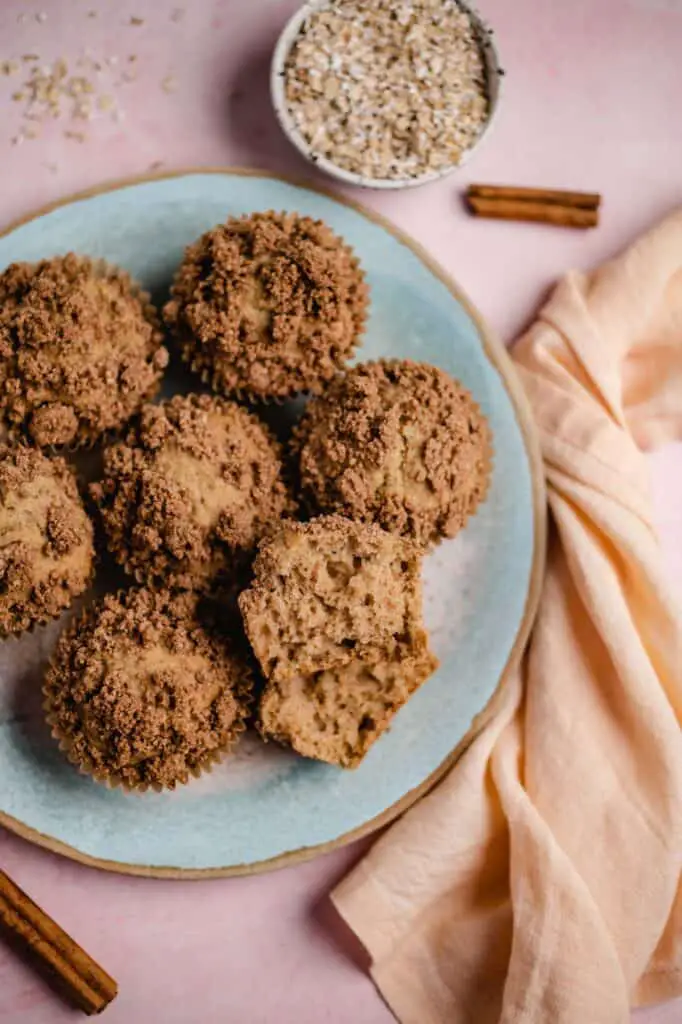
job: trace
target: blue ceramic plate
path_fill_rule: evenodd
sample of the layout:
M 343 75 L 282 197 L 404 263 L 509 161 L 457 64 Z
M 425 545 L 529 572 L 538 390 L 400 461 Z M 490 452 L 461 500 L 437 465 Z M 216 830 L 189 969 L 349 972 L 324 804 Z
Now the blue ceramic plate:
M 186 174 L 127 184 L 70 200 L 10 230 L 0 240 L 0 268 L 17 259 L 31 261 L 72 250 L 121 264 L 161 298 L 189 242 L 227 216 L 275 208 L 321 217 L 354 246 L 367 272 L 373 298 L 369 328 L 359 358 L 406 357 L 435 363 L 465 383 L 489 418 L 494 432 L 495 460 L 491 492 L 484 506 L 457 539 L 444 543 L 425 563 L 425 613 L 441 667 L 398 715 L 393 726 L 356 771 L 344 771 L 300 758 L 248 735 L 236 753 L 215 772 L 171 794 L 132 796 L 105 789 L 82 776 L 61 757 L 39 713 L 41 676 L 62 622 L 0 646 L 0 821 L 30 839 L 84 861 L 119 871 L 176 876 L 254 871 L 301 859 L 366 833 L 400 813 L 440 776 L 483 720 L 510 660 L 517 656 L 530 626 L 541 569 L 544 529 L 541 475 L 526 409 L 506 355 L 453 283 L 397 230 L 368 213 L 329 196 L 260 174 L 222 171 Z

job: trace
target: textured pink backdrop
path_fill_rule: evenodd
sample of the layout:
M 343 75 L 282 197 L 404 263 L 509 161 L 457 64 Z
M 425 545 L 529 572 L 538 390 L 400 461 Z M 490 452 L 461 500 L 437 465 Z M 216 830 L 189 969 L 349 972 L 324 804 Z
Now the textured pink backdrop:
M 459 175 L 433 186 L 403 194 L 361 196 L 421 241 L 458 279 L 495 328 L 511 341 L 562 269 L 601 261 L 682 200 L 682 65 L 682 0 L 481 0 L 481 8 L 495 29 L 507 74 L 498 123 L 482 151 Z M 247 1022 L 293 1024 L 381 1024 L 392 1019 L 362 968 L 362 955 L 334 917 L 325 898 L 330 886 L 361 853 L 359 846 L 296 869 L 257 878 L 199 883 L 154 882 L 108 876 L 43 853 L 0 831 L 0 864 L 119 978 L 122 994 L 106 1015 L 111 1024 Z M 0 78 L 1 224 L 72 191 L 146 170 L 161 161 L 164 167 L 240 164 L 310 175 L 277 130 L 267 99 L 266 68 L 272 42 L 296 0 L 185 0 L 185 18 L 175 22 L 170 15 L 184 0 L 128 0 L 104 5 L 100 0 L 4 0 L 0 5 L 0 61 L 34 51 L 44 58 L 75 57 L 87 48 L 97 58 L 138 54 L 139 80 L 115 90 L 126 115 L 118 124 L 105 117 L 93 123 L 85 145 L 63 137 L 64 125 L 55 121 L 41 139 L 10 146 L 20 123 L 9 97 L 16 80 Z M 602 227 L 590 233 L 471 220 L 461 211 L 460 188 L 473 179 L 600 190 L 605 198 Z M 17 1024 L 57 1024 L 75 1019 L 13 954 L 0 944 L 0 1020 Z M 682 579 L 682 445 L 652 457 L 658 517 L 672 578 Z M 637 1024 L 670 1024 L 682 1021 L 682 1001 L 636 1015 Z M 164 93 L 160 81 L 173 74 L 178 91 Z M 130 16 L 143 17 L 143 26 L 130 25 Z

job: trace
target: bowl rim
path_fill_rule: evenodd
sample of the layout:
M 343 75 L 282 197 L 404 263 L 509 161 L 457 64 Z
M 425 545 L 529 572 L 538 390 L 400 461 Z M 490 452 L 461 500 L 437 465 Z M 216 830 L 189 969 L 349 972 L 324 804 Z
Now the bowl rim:
M 290 115 L 284 89 L 284 67 L 288 56 L 304 22 L 311 13 L 330 5 L 335 0 L 306 0 L 289 18 L 278 37 L 270 63 L 270 88 L 271 100 L 277 121 L 288 140 L 308 162 L 345 184 L 381 190 L 391 190 L 417 187 L 442 179 L 460 169 L 488 135 L 498 110 L 503 77 L 498 50 L 493 40 L 494 32 L 474 6 L 465 0 L 456 0 L 458 6 L 471 17 L 482 49 L 488 86 L 488 118 L 478 137 L 462 154 L 457 163 L 410 178 L 373 178 L 342 168 L 326 157 L 315 153 L 297 129 Z

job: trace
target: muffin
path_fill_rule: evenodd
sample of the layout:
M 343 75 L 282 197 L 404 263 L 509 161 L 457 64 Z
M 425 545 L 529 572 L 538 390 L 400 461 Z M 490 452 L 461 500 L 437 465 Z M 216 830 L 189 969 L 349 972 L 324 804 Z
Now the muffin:
M 420 560 L 413 544 L 372 525 L 357 524 L 336 515 L 301 523 L 288 523 L 261 542 L 253 568 L 253 584 L 239 596 L 239 604 L 248 638 L 266 678 L 278 682 L 325 669 L 341 667 L 360 657 L 370 659 L 382 655 L 421 618 Z
M 149 299 L 124 271 L 71 254 L 38 262 L 11 264 L 0 276 L 0 413 L 12 433 L 28 436 L 37 446 L 89 446 L 107 431 L 118 430 L 157 389 L 168 358 Z
M 376 523 L 390 531 L 411 538 L 422 548 L 427 548 L 443 538 L 455 536 L 484 499 L 490 482 L 491 438 L 488 422 L 466 389 L 436 366 L 404 360 L 359 364 L 334 381 L 322 396 L 311 400 L 295 434 L 294 449 L 298 456 L 301 487 L 305 501 L 317 512 L 342 514 L 358 521 Z
M 89 584 L 92 574 L 94 557 L 92 525 L 84 509 L 73 473 L 62 458 L 49 458 L 38 450 L 23 446 L 11 447 L 0 445 L 0 636 L 16 634 L 60 615 Z
M 301 755 L 344 768 L 356 768 L 373 744 L 389 727 L 395 715 L 439 664 L 429 649 L 425 631 L 416 628 L 379 657 L 354 660 L 343 666 L 294 677 L 285 683 L 268 682 L 261 698 L 258 725 L 263 736 L 289 746 Z
M 277 533 L 262 542 L 254 567 L 254 584 L 238 598 L 248 638 L 267 680 L 260 704 L 258 725 L 263 735 L 287 744 L 303 755 L 343 767 L 356 767 L 395 714 L 436 667 L 422 622 L 420 564 L 415 545 L 374 525 L 364 525 L 336 516 L 322 517 L 307 524 L 284 524 Z
M 245 727 L 251 690 L 251 674 L 238 642 L 216 634 L 201 618 L 194 595 L 137 589 L 122 595 L 109 595 L 86 612 L 59 641 L 46 676 L 44 689 L 47 720 L 67 757 L 83 771 L 101 782 L 131 790 L 172 789 L 213 766 L 229 750 Z
M 230 582 L 248 561 L 260 537 L 282 516 L 292 511 L 293 504 L 283 477 L 280 447 L 260 419 L 236 404 L 217 397 L 192 395 L 175 397 L 157 405 L 146 405 L 125 440 L 104 450 L 103 480 L 90 490 L 100 509 L 108 545 L 116 560 L 140 582 L 205 592 Z
M 322 222 L 300 215 L 268 212 L 231 219 L 209 231 L 187 249 L 172 289 L 172 298 L 163 311 L 167 323 L 177 336 L 183 358 L 217 393 L 242 393 L 256 399 L 282 399 L 302 391 L 318 392 L 350 358 L 365 322 L 369 298 L 363 274 L 351 249 Z

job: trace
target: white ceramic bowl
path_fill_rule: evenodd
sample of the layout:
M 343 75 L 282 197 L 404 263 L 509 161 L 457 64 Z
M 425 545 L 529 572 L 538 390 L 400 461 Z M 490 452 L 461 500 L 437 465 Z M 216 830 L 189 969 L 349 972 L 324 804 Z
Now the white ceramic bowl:
M 435 171 L 429 171 L 419 176 L 402 179 L 384 179 L 367 177 L 341 168 L 322 155 L 316 154 L 297 129 L 290 114 L 285 94 L 285 82 L 284 71 L 287 58 L 305 20 L 314 11 L 328 5 L 329 0 L 308 0 L 291 17 L 284 28 L 275 47 L 271 65 L 270 84 L 271 96 L 276 116 L 282 129 L 290 141 L 307 160 L 337 179 L 348 184 L 378 189 L 400 189 L 418 186 L 444 177 L 454 172 L 465 163 L 489 131 L 499 105 L 502 74 L 497 51 L 486 23 L 474 9 L 460 0 L 459 6 L 469 14 L 476 28 L 484 57 L 488 87 L 489 112 L 487 122 L 475 143 L 465 151 L 457 163 Z

